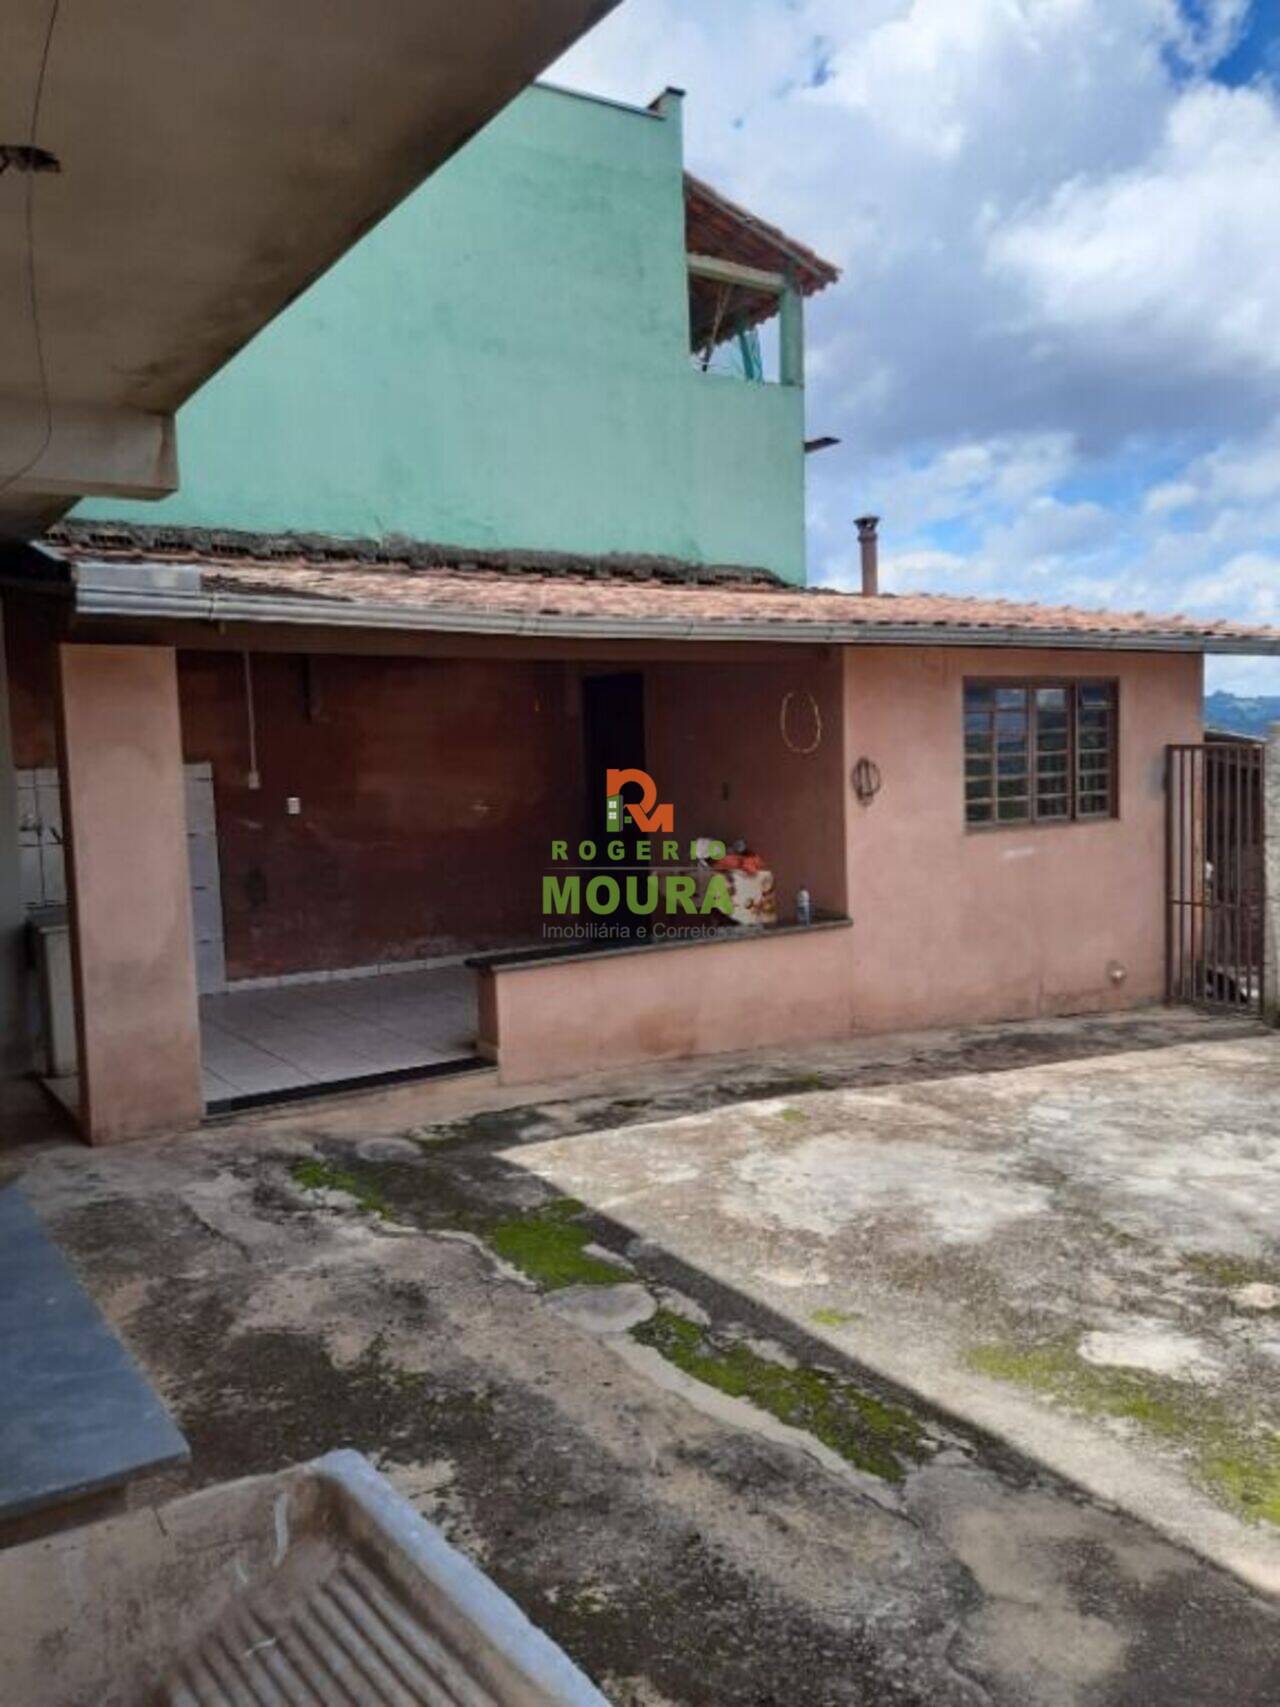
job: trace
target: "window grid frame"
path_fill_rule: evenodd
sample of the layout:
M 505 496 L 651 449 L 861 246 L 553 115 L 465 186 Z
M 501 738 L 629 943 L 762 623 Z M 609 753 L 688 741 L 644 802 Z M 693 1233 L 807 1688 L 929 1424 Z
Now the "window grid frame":
M 965 832 L 983 834 L 994 831 L 1044 830 L 1080 824 L 1099 824 L 1117 821 L 1120 816 L 1119 736 L 1120 684 L 1116 677 L 990 677 L 965 677 L 962 682 L 962 809 Z M 1055 816 L 1039 816 L 1039 760 L 1037 697 L 1043 688 L 1067 691 L 1068 813 Z M 1021 691 L 1026 695 L 1027 737 L 1027 817 L 1012 819 L 999 818 L 999 756 L 997 731 L 998 702 L 995 696 L 1000 689 Z M 1080 689 L 1106 689 L 1108 700 L 1106 711 L 1108 728 L 1106 780 L 1108 805 L 1106 812 L 1081 812 L 1081 796 L 1079 725 L 1081 709 Z M 967 694 L 973 689 L 991 691 L 993 698 L 987 718 L 989 750 L 990 818 L 982 821 L 970 818 L 968 728 Z

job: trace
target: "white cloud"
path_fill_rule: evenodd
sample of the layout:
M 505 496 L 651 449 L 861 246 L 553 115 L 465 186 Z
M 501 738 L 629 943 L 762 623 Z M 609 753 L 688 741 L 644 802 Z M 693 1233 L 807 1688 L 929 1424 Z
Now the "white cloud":
M 1197 487 L 1187 479 L 1163 483 L 1152 487 L 1146 493 L 1143 506 L 1146 514 L 1153 516 L 1172 515 L 1185 509 L 1197 499 Z
M 984 440 L 962 439 L 920 460 L 892 458 L 865 467 L 861 482 L 867 510 L 883 515 L 899 533 L 933 524 L 1019 507 L 1067 476 L 1075 464 L 1075 453 L 1068 437 L 1060 434 L 1016 434 Z
M 1110 511 L 1094 501 L 1066 502 L 1050 494 L 1042 494 L 1023 506 L 1009 523 L 990 528 L 985 539 L 985 551 L 1013 567 L 1021 563 L 1039 572 L 1060 567 L 1114 539 L 1116 520 Z
M 902 593 L 936 591 L 945 586 L 949 592 L 964 595 L 974 594 L 979 590 L 965 580 L 972 561 L 955 553 L 924 549 L 917 549 L 886 555 L 882 561 L 882 585 L 885 592 Z M 856 577 L 848 570 L 837 584 L 853 588 L 858 585 Z
M 854 515 L 881 512 L 889 584 L 1161 609 L 1220 599 L 1220 615 L 1257 615 L 1280 552 L 1280 425 L 1274 424 L 1280 351 L 1280 102 L 1265 78 L 1239 89 L 1214 83 L 1213 71 L 1251 16 L 1247 0 L 844 0 L 627 0 L 555 73 L 590 90 L 645 102 L 667 83 L 685 87 L 689 164 L 844 266 L 843 283 L 810 304 L 809 430 L 844 440 L 810 465 L 813 578 L 856 585 Z
M 1280 697 L 1280 669 L 1275 658 L 1211 657 L 1206 660 L 1205 673 L 1207 691 L 1225 690 L 1244 696 Z
M 991 266 L 1019 277 L 1030 292 L 1033 318 L 1079 334 L 1126 365 L 1160 358 L 1188 368 L 1252 375 L 1280 370 L 1280 107 L 1268 89 L 1205 87 L 1190 90 L 1170 105 L 1164 137 L 1152 155 L 1133 167 L 1097 180 L 1075 178 L 1055 190 L 1044 209 L 1016 217 L 989 236 Z
M 1177 481 L 1154 487 L 1147 499 L 1147 508 L 1157 513 L 1188 509 L 1192 506 L 1233 509 L 1240 506 L 1259 509 L 1275 525 L 1280 526 L 1280 414 L 1261 431 L 1251 437 L 1234 439 L 1192 460 Z
M 1232 558 L 1220 567 L 1191 580 L 1183 590 L 1182 597 L 1186 610 L 1195 613 L 1216 614 L 1228 608 L 1236 610 L 1246 619 L 1260 623 L 1280 626 L 1280 554 L 1272 555 L 1259 552 L 1246 552 Z

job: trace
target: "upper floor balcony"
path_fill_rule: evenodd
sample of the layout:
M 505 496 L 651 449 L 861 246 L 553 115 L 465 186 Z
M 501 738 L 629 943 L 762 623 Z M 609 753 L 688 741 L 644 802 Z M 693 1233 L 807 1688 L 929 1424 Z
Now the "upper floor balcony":
M 798 241 L 739 206 L 687 171 L 684 184 L 690 359 L 698 384 L 690 399 L 693 476 L 702 501 L 701 538 L 710 556 L 759 564 L 794 580 L 804 580 L 805 299 L 839 280 L 838 270 Z M 720 501 L 730 499 L 732 514 Z

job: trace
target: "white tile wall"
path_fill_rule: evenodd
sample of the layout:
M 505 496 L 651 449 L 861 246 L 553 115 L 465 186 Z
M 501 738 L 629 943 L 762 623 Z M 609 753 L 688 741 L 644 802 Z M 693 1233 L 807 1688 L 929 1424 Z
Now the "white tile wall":
M 66 900 L 64 855 L 62 841 L 61 801 L 56 770 L 40 769 L 16 772 L 22 890 L 24 903 L 28 908 L 61 903 Z
M 198 984 L 201 994 L 222 989 L 226 982 L 224 941 L 212 768 L 207 761 L 184 766 L 188 824 L 188 843 Z M 44 768 L 16 772 L 22 895 L 27 908 L 66 903 L 66 879 L 58 771 Z
M 226 987 L 225 945 L 212 766 L 206 761 L 184 766 L 194 942 L 198 990 L 202 995 L 220 991 Z

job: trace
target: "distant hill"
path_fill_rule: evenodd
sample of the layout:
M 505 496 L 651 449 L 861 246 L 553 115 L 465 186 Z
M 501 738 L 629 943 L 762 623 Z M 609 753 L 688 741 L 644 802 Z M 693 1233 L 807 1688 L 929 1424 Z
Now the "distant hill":
M 1270 724 L 1280 721 L 1280 697 L 1244 697 L 1219 690 L 1206 696 L 1204 704 L 1204 719 L 1206 727 L 1252 736 L 1266 736 Z

